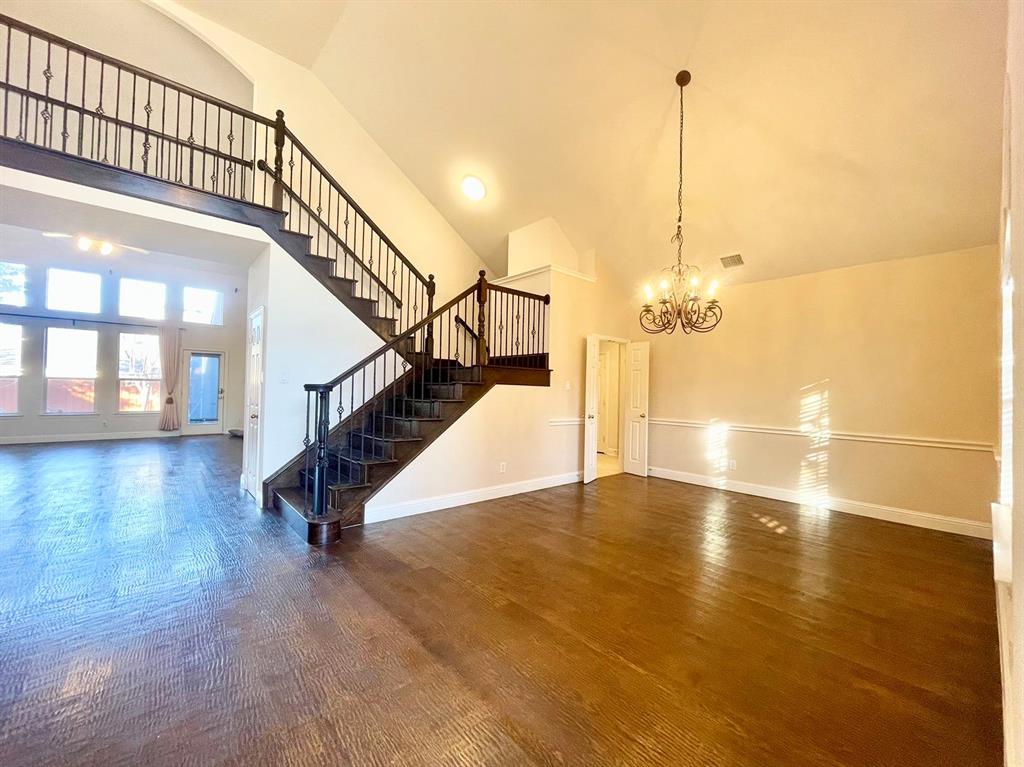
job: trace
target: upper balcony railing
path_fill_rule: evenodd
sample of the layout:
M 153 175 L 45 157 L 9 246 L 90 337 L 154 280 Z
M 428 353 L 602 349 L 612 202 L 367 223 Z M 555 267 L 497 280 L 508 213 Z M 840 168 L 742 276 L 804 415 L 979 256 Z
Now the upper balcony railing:
M 427 315 L 431 297 L 427 279 L 403 254 L 285 124 L 282 111 L 271 119 L 0 14 L 0 89 L 0 136 L 208 193 L 288 212 L 287 229 L 311 236 L 311 253 L 336 261 L 336 275 L 356 281 L 355 296 L 377 301 L 379 314 L 397 319 L 397 331 L 405 330 Z

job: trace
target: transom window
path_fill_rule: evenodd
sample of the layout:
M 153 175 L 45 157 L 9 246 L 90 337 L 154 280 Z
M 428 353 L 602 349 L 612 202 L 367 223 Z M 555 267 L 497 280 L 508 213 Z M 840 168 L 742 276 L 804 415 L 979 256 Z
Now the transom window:
M 0 415 L 16 415 L 19 411 L 18 403 L 19 381 L 21 375 L 23 326 L 14 324 L 0 324 Z
M 157 335 L 149 334 L 121 333 L 119 337 L 119 356 L 118 371 L 119 383 L 118 408 L 120 412 L 159 412 L 161 405 L 161 364 L 159 352 L 159 339 Z
M 166 293 L 166 285 L 162 283 L 121 277 L 119 293 L 119 312 L 122 316 L 161 320 L 165 318 Z
M 26 266 L 22 264 L 0 262 L 0 304 L 21 307 L 26 306 Z
M 95 412 L 95 382 L 97 375 L 97 358 L 98 332 L 94 330 L 49 327 L 46 331 L 45 368 L 46 386 L 46 414 L 78 414 Z
M 185 287 L 183 293 L 183 321 L 211 325 L 223 325 L 223 293 L 216 290 L 189 287 Z
M 101 278 L 99 274 L 65 269 L 49 268 L 47 272 L 47 292 L 46 305 L 49 310 L 64 311 L 95 314 L 101 311 Z

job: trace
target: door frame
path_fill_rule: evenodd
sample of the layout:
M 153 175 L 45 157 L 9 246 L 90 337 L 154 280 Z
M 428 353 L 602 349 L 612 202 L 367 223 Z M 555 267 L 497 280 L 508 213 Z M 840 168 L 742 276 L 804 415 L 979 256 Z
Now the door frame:
M 243 411 L 243 456 L 240 483 L 242 488 L 262 505 L 262 423 L 266 364 L 265 360 L 266 342 L 266 309 L 264 305 L 260 305 L 247 314 L 245 334 L 246 363 Z M 260 354 L 261 368 L 257 372 L 251 368 L 251 338 L 252 320 L 258 313 L 262 317 L 262 329 L 260 343 Z M 256 405 L 260 422 L 257 426 L 259 437 L 254 443 L 248 437 L 248 423 L 251 416 L 252 403 L 250 397 L 252 376 L 259 375 L 260 379 Z M 251 481 L 247 471 L 250 459 L 255 462 L 255 473 Z
M 181 364 L 182 388 L 184 411 L 181 423 L 181 436 L 197 436 L 227 433 L 226 418 L 228 399 L 228 351 L 212 348 L 183 348 Z M 220 430 L 210 430 L 190 431 L 188 417 L 188 409 L 190 393 L 188 362 L 191 354 L 198 354 L 217 355 L 221 357 L 219 405 L 219 416 Z
M 620 466 L 624 469 L 622 445 L 625 434 L 624 406 L 626 393 L 625 389 L 626 373 L 626 348 L 631 341 L 627 338 L 594 333 L 586 336 L 584 340 L 588 350 L 593 343 L 596 350 L 593 367 L 589 358 L 585 362 L 583 436 L 583 462 L 582 483 L 588 483 L 596 478 L 597 449 L 598 443 L 596 436 L 600 414 L 599 399 L 597 395 L 597 388 L 599 381 L 599 351 L 601 342 L 613 342 L 621 346 L 619 357 L 619 399 L 618 440 L 619 448 L 617 458 Z M 590 434 L 594 435 L 588 440 Z

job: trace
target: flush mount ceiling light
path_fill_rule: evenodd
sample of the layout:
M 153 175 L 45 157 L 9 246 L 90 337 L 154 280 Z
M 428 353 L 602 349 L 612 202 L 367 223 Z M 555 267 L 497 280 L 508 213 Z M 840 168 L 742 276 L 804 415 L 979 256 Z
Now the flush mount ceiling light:
M 699 267 L 683 263 L 682 257 L 683 235 L 682 229 L 683 169 L 683 130 L 684 124 L 683 89 L 691 80 L 690 72 L 683 70 L 677 74 L 675 81 L 679 87 L 680 98 L 679 145 L 679 179 L 677 196 L 678 210 L 676 230 L 670 241 L 676 244 L 677 256 L 676 264 L 664 270 L 667 274 L 659 281 L 658 288 L 657 310 L 652 304 L 655 294 L 650 285 L 645 286 L 645 300 L 639 316 L 641 327 L 646 333 L 673 333 L 678 327 L 685 333 L 704 333 L 713 330 L 721 320 L 722 311 L 715 296 L 717 281 L 712 280 L 708 286 L 702 287 Z
M 476 201 L 483 199 L 486 195 L 486 188 L 482 180 L 475 176 L 468 175 L 463 178 L 461 184 L 461 188 L 464 195 L 471 200 Z

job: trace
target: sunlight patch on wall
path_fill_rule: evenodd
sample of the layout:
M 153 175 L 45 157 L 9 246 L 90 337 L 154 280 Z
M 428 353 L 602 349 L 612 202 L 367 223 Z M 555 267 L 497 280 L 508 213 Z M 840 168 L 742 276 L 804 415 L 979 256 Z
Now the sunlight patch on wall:
M 801 388 L 799 411 L 800 432 L 807 437 L 808 443 L 801 464 L 798 486 L 799 503 L 817 508 L 826 508 L 829 504 L 829 473 L 830 431 L 829 378 Z
M 708 426 L 706 438 L 707 442 L 705 455 L 708 463 L 708 473 L 715 487 L 725 489 L 727 480 L 726 473 L 728 469 L 729 461 L 728 446 L 729 424 L 713 420 Z

